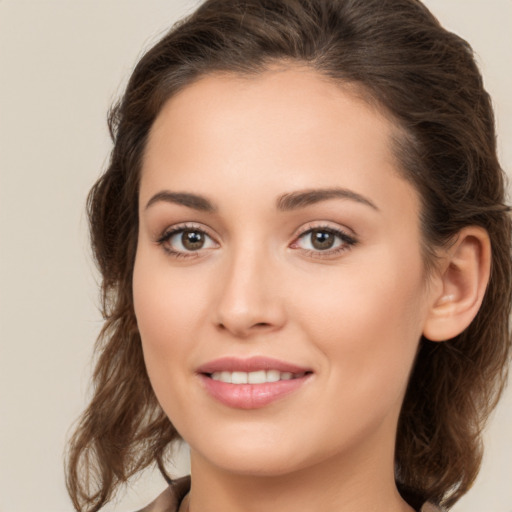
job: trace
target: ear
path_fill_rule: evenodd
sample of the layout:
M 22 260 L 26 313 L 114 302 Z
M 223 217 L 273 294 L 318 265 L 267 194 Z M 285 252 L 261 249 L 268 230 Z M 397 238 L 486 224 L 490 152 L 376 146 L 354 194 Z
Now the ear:
M 450 339 L 458 335 L 469 326 L 476 315 L 482 302 L 490 276 L 491 254 L 491 248 L 488 233 L 483 228 L 476 226 L 470 226 L 461 230 L 457 236 L 455 242 L 445 250 L 441 256 L 437 272 L 433 278 L 431 298 L 423 331 L 423 336 L 432 341 L 442 341 Z

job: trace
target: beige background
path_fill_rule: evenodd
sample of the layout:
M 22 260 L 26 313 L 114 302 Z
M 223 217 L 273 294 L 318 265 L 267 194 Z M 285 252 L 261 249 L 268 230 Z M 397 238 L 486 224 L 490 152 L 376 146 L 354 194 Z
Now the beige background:
M 91 347 L 101 324 L 96 307 L 97 283 L 88 252 L 84 204 L 86 193 L 105 164 L 110 146 L 105 120 L 107 108 L 121 88 L 137 58 L 174 20 L 193 9 L 196 0 L 0 0 L 0 403 L 0 512 L 58 512 L 72 510 L 63 485 L 62 454 L 70 425 L 84 405 L 90 372 Z M 477 51 L 487 84 L 496 104 L 502 165 L 512 170 L 512 0 L 427 0 L 427 4 L 448 27 L 466 37 Z M 512 394 L 510 390 L 495 415 L 487 433 L 487 449 L 483 470 L 473 491 L 453 510 L 469 512 L 512 512 Z M 166 484 L 156 475 L 148 475 L 140 479 L 120 502 L 105 510 L 129 512 L 150 500 Z M 186 472 L 186 454 L 179 461 L 176 473 Z

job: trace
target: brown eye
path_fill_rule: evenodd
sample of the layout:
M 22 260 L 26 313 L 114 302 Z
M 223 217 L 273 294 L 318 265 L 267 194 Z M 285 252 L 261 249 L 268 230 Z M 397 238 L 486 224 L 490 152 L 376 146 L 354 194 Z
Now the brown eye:
M 164 234 L 158 241 L 158 242 L 168 253 L 177 257 L 197 256 L 200 251 L 216 248 L 218 245 L 208 234 L 201 229 L 193 227 L 179 227 Z
M 205 239 L 204 233 L 200 232 L 196 230 L 183 230 L 181 237 L 181 242 L 183 246 L 186 250 L 193 251 L 201 249 L 204 245 Z
M 336 236 L 333 232 L 327 231 L 324 229 L 314 229 L 310 232 L 311 242 L 312 246 L 318 250 L 324 250 L 332 248 L 336 240 Z
M 319 226 L 310 229 L 302 233 L 292 245 L 293 248 L 297 248 L 305 250 L 310 255 L 315 255 L 325 257 L 334 256 L 341 253 L 357 243 L 356 239 L 343 231 L 334 228 Z

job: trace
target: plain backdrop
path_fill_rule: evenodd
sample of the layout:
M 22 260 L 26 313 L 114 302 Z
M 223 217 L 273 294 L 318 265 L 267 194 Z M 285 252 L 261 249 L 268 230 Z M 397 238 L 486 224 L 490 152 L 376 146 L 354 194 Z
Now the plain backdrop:
M 87 191 L 105 166 L 110 146 L 105 120 L 108 107 L 119 93 L 139 55 L 177 19 L 195 9 L 196 0 L 0 0 L 0 429 L 0 512 L 61 512 L 73 509 L 65 491 L 62 462 L 65 441 L 73 422 L 86 403 L 91 366 L 92 346 L 101 324 L 97 306 L 97 277 L 89 255 L 84 205 Z M 446 26 L 468 39 L 476 50 L 488 89 L 493 97 L 497 115 L 500 155 L 504 169 L 512 170 L 512 0 L 429 0 L 425 2 Z M 459 512 L 512 512 L 512 393 L 509 389 L 495 414 L 486 433 L 486 452 L 482 472 L 473 490 L 453 510 Z M 137 480 L 121 498 L 105 511 L 132 511 L 152 500 L 166 485 L 158 474 L 150 472 Z M 187 456 L 185 448 L 177 459 L 175 475 L 187 473 Z

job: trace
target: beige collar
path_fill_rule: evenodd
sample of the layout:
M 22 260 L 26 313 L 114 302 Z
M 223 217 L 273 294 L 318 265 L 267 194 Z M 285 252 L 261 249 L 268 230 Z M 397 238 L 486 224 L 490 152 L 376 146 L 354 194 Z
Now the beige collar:
M 173 483 L 151 503 L 147 506 L 137 512 L 179 512 L 179 506 L 185 498 L 190 489 L 190 475 L 173 481 Z M 429 503 L 425 503 L 419 512 L 441 512 L 441 509 Z

